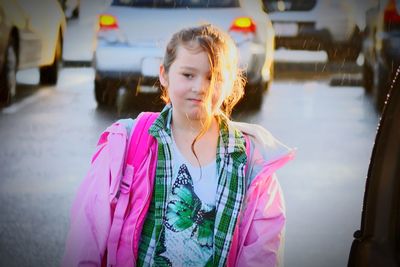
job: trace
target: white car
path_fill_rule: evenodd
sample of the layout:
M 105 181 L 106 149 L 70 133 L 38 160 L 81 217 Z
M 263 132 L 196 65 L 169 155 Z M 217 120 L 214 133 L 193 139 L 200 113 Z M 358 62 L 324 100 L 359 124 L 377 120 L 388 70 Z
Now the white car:
M 373 0 L 350 0 L 346 1 L 336 0 L 312 0 L 308 1 L 300 0 L 263 0 L 264 6 L 272 21 L 276 32 L 276 46 L 292 49 L 325 50 L 330 61 L 341 60 L 356 60 L 361 49 L 362 34 L 365 24 L 364 13 Z
M 20 69 L 40 67 L 40 82 L 43 84 L 54 84 L 57 82 L 58 72 L 62 58 L 62 50 L 63 38 L 66 27 L 66 20 L 61 8 L 57 0 L 42 0 L 38 1 L 22 0 L 0 0 L 0 102 L 3 104 L 9 104 L 16 92 L 16 72 Z
M 203 23 L 211 23 L 229 32 L 236 42 L 239 49 L 241 66 L 246 69 L 248 84 L 246 88 L 245 96 L 255 101 L 254 106 L 260 106 L 262 99 L 262 94 L 266 89 L 272 78 L 273 62 L 273 55 L 275 47 L 275 36 L 271 21 L 262 8 L 262 2 L 257 0 L 250 1 L 238 0 L 210 1 L 188 0 L 181 1 L 159 0 L 143 0 L 139 1 L 129 0 L 114 0 L 111 4 L 99 17 L 99 25 L 97 31 L 97 39 L 93 61 L 93 65 L 95 69 L 95 96 L 99 105 L 115 105 L 116 97 L 120 86 L 124 86 L 130 90 L 136 90 L 136 93 L 147 93 L 160 91 L 154 85 L 158 78 L 158 70 L 164 53 L 165 47 L 172 34 L 185 27 L 199 25 Z

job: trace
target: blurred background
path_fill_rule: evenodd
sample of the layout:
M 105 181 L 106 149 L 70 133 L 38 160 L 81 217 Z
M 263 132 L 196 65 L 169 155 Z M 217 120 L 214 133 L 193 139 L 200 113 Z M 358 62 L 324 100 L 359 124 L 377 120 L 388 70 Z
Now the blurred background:
M 134 117 L 143 110 L 159 111 L 162 107 L 157 80 L 158 66 L 163 56 L 165 43 L 173 32 L 183 27 L 205 22 L 213 23 L 228 31 L 239 47 L 241 67 L 245 69 L 248 82 L 244 99 L 233 113 L 233 119 L 262 125 L 285 144 L 298 149 L 296 159 L 279 171 L 278 176 L 286 198 L 287 214 L 285 265 L 290 267 L 317 266 L 346 266 L 354 231 L 359 230 L 366 174 L 380 116 L 396 68 L 400 61 L 400 4 L 398 0 L 339 1 L 331 0 L 262 0 L 225 0 L 217 1 L 187 0 L 174 1 L 128 0 L 0 0 L 0 210 L 0 266 L 58 266 L 62 255 L 69 222 L 69 212 L 74 195 L 88 168 L 99 135 L 107 126 L 119 118 Z

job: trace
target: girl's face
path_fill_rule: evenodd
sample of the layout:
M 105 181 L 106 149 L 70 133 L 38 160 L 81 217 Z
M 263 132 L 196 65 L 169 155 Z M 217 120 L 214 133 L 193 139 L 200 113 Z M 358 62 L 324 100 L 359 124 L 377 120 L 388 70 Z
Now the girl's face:
M 214 106 L 218 99 L 220 94 L 219 90 L 212 90 L 211 98 L 209 95 L 211 75 L 210 65 L 208 55 L 206 52 L 199 49 L 188 49 L 181 45 L 177 48 L 175 61 L 171 65 L 167 73 L 163 65 L 160 68 L 160 81 L 163 87 L 167 89 L 169 97 L 175 112 L 179 113 L 180 116 L 184 116 L 191 120 L 201 120 L 207 117 L 207 107 L 214 111 Z

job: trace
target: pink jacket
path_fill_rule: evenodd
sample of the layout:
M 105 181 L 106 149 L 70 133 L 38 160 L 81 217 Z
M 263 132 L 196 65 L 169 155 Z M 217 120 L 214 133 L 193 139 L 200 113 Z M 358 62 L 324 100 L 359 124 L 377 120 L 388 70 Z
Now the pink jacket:
M 227 266 L 237 267 L 254 266 L 283 266 L 283 253 L 285 221 L 285 207 L 280 186 L 274 174 L 276 170 L 293 158 L 294 152 L 278 142 L 263 127 L 242 123 L 232 123 L 251 138 L 251 153 L 247 170 L 247 175 L 249 183 L 246 195 L 245 204 L 238 224 L 235 230 L 233 239 L 227 262 Z M 130 136 L 125 124 L 132 124 L 130 120 L 123 120 L 112 125 L 102 133 L 92 160 L 91 168 L 82 183 L 74 200 L 70 216 L 71 220 L 64 255 L 61 266 L 65 267 L 76 266 L 104 266 L 104 259 L 110 257 L 107 245 L 115 199 L 118 188 L 117 179 L 121 174 L 124 161 L 124 153 Z M 143 181 L 133 185 L 135 192 L 134 204 L 129 216 L 129 224 L 124 225 L 122 231 L 122 237 L 116 249 L 116 266 L 134 266 L 141 232 L 153 188 L 153 179 L 137 179 Z M 149 153 L 148 157 L 140 170 L 135 170 L 145 178 L 154 177 L 157 153 Z

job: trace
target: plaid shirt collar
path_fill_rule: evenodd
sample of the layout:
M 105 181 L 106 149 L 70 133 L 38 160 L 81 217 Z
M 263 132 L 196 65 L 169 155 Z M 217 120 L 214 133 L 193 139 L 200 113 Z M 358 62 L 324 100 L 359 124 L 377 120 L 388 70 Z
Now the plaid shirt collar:
M 220 138 L 218 146 L 223 148 L 223 154 L 228 153 L 228 154 L 237 153 L 241 154 L 246 152 L 244 138 L 242 134 L 236 129 L 229 125 L 229 123 L 222 115 L 220 118 Z M 165 134 L 171 137 L 171 127 L 172 113 L 173 109 L 171 104 L 169 102 L 164 108 L 161 112 L 160 115 L 153 124 L 149 130 L 150 134 L 156 138 L 156 139 L 160 139 Z M 172 144 L 172 138 L 166 138 L 162 140 L 164 144 Z M 220 142 L 222 139 L 222 143 Z
M 214 230 L 213 259 L 212 266 L 225 266 L 233 236 L 245 195 L 245 166 L 247 159 L 245 145 L 245 140 L 242 133 L 229 125 L 229 121 L 221 117 L 220 122 L 220 134 L 218 144 L 216 157 L 218 174 L 218 182 L 216 198 L 216 214 Z M 171 132 L 172 107 L 169 103 L 160 114 L 149 130 L 149 133 L 155 137 L 158 141 L 158 158 L 152 204 L 151 212 L 153 216 L 148 216 L 145 223 L 140 245 L 143 253 L 139 253 L 138 265 L 155 261 L 154 256 L 155 250 L 160 249 L 158 241 L 163 238 L 162 221 L 166 210 L 167 194 L 171 191 L 172 179 L 172 156 L 170 143 L 172 143 Z M 156 244 L 156 249 L 152 251 L 149 245 L 152 242 Z

